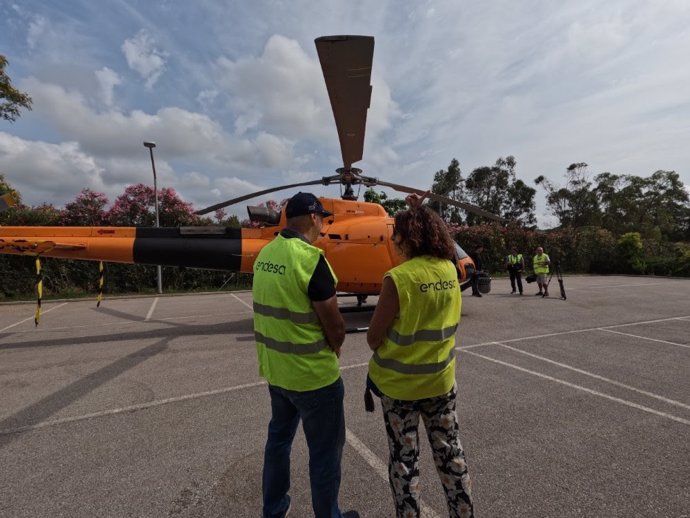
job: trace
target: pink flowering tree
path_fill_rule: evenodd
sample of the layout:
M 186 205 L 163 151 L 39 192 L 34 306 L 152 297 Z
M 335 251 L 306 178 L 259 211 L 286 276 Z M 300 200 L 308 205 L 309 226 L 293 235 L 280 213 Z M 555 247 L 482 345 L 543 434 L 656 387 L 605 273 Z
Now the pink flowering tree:
M 109 202 L 105 194 L 93 191 L 85 187 L 72 202 L 67 203 L 61 213 L 61 224 L 67 226 L 98 226 L 107 224 L 107 213 L 105 209 Z
M 116 199 L 108 214 L 108 218 L 111 224 L 126 226 L 155 226 L 155 195 L 152 187 L 142 184 L 135 184 L 127 187 L 122 195 Z M 175 190 L 171 188 L 164 188 L 159 190 L 159 218 L 161 226 L 193 225 L 198 223 L 199 219 L 194 213 L 191 203 L 187 203 L 180 199 Z

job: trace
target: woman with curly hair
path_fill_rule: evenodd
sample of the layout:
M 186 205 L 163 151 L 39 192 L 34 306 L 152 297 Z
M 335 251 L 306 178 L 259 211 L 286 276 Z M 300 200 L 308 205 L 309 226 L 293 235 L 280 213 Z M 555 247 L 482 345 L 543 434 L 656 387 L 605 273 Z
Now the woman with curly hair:
M 419 418 L 424 422 L 437 470 L 445 492 L 450 518 L 474 517 L 469 477 L 460 438 L 456 410 L 455 355 L 455 334 L 460 318 L 461 300 L 460 287 L 454 262 L 455 246 L 445 224 L 437 214 L 422 203 L 424 196 L 410 195 L 406 200 L 410 208 L 396 214 L 393 241 L 405 261 L 385 274 L 381 293 L 368 330 L 367 341 L 374 353 L 369 363 L 368 389 L 377 394 L 381 399 L 389 446 L 389 478 L 398 518 L 416 518 L 421 516 L 419 482 Z

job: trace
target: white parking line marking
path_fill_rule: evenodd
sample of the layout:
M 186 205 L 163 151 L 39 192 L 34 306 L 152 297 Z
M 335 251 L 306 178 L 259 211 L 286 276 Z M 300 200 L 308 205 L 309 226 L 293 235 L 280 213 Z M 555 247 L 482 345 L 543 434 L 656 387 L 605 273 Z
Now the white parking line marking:
M 157 296 L 153 301 L 151 306 L 145 318 L 145 321 L 149 321 L 152 315 L 159 300 L 159 299 Z
M 244 301 L 234 294 L 231 294 L 234 298 L 247 307 L 251 310 L 253 311 L 253 306 Z
M 629 401 L 619 398 L 553 377 L 499 360 L 494 359 L 484 355 L 471 351 L 463 350 L 462 352 L 511 368 L 551 381 L 600 397 L 662 417 L 690 426 L 690 420 L 685 419 L 663 412 Z
M 67 423 L 114 415 L 146 409 L 173 403 L 196 399 L 223 394 L 249 388 L 259 387 L 268 385 L 266 381 L 255 382 L 213 390 L 190 394 L 123 407 L 105 410 L 97 412 L 47 421 L 35 424 L 9 429 L 0 430 L 0 435 L 5 435 L 49 427 Z M 342 370 L 347 370 L 367 366 L 369 363 L 362 363 L 343 367 Z
M 578 288 L 569 288 L 568 291 L 592 290 L 593 289 L 604 289 L 626 287 L 642 287 L 664 285 L 668 286 L 667 282 L 651 282 L 649 283 L 640 283 L 618 284 L 590 286 Z
M 507 343 L 518 342 L 526 340 L 531 340 L 565 335 L 569 334 L 584 333 L 593 331 L 604 330 L 620 327 L 649 324 L 654 323 L 666 322 L 674 320 L 684 321 L 686 319 L 690 319 L 690 315 L 686 316 L 672 317 L 667 318 L 644 321 L 606 326 L 601 326 L 576 330 L 573 330 L 529 336 L 511 339 L 501 340 L 502 343 Z M 465 350 L 478 347 L 497 344 L 498 342 L 494 341 L 485 342 L 458 347 L 457 350 Z
M 34 319 L 34 317 L 33 316 L 25 319 L 16 323 L 9 325 L 1 329 L 0 328 L 0 332 L 7 330 L 26 322 Z M 46 310 L 42 311 L 42 315 L 48 313 L 53 310 L 57 309 L 69 303 L 65 302 Z
M 598 330 L 608 332 L 636 338 L 644 340 L 652 341 L 681 347 L 690 348 L 690 345 L 667 341 L 638 335 L 631 334 L 629 333 L 625 333 L 611 329 L 601 328 Z
M 385 463 L 348 429 L 346 429 L 346 439 L 348 443 L 373 469 L 385 483 L 389 481 L 388 467 Z M 441 518 L 438 514 L 422 500 L 420 500 L 421 516 L 425 518 Z
M 605 377 L 559 362 L 513 347 L 499 342 L 497 342 L 498 345 L 511 350 L 555 365 L 611 384 L 663 401 L 667 403 L 685 408 L 690 410 L 690 405 L 670 399 L 664 397 Z
M 97 412 L 76 416 L 68 417 L 10 429 L 0 430 L 0 435 L 6 435 L 23 432 L 74 422 L 136 411 L 184 401 L 223 394 L 248 388 L 252 388 L 267 385 L 265 381 L 257 382 L 228 387 L 220 389 L 190 394 L 123 407 Z

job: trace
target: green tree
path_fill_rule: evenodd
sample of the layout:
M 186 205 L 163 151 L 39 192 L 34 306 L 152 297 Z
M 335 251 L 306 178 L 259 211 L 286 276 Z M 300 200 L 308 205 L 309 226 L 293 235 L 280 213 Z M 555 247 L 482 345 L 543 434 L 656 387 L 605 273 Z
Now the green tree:
M 644 258 L 644 248 L 640 234 L 637 232 L 631 232 L 623 235 L 617 242 L 616 249 L 620 257 L 620 265 L 624 273 L 630 273 L 641 274 L 645 272 L 646 266 Z
M 371 203 L 376 203 L 381 205 L 392 218 L 397 212 L 406 208 L 406 204 L 403 199 L 395 198 L 388 198 L 387 194 L 382 191 L 378 193 L 372 188 L 369 188 L 364 194 L 364 201 Z
M 20 193 L 9 184 L 5 179 L 4 175 L 0 173 L 0 196 L 10 192 L 18 205 L 21 203 L 21 197 Z
M 19 116 L 20 112 L 20 108 L 25 108 L 31 111 L 32 98 L 28 95 L 21 92 L 13 87 L 10 78 L 5 71 L 5 69 L 9 62 L 5 56 L 0 54 L 0 117 L 13 123 Z
M 588 165 L 583 162 L 571 164 L 566 170 L 566 186 L 559 188 L 550 182 L 542 175 L 535 179 L 535 183 L 544 187 L 547 193 L 547 203 L 551 211 L 559 220 L 560 226 L 576 227 L 587 226 L 598 226 L 601 222 L 601 211 L 598 198 L 588 177 L 587 169 Z
M 499 157 L 494 165 L 490 167 L 485 166 L 475 169 L 468 177 L 465 182 L 465 191 L 468 201 L 486 210 L 503 217 L 510 221 L 520 223 L 524 225 L 532 225 L 536 224 L 534 197 L 537 191 L 516 178 L 515 168 L 517 164 L 513 155 L 505 158 Z M 468 213 L 467 221 L 471 224 L 479 221 L 480 217 Z
M 457 201 L 463 201 L 464 188 L 462 174 L 458 160 L 453 158 L 446 170 L 440 170 L 435 173 L 431 191 L 435 194 L 441 195 Z M 429 203 L 430 207 L 438 213 L 445 221 L 457 224 L 462 222 L 461 209 L 455 206 L 432 200 Z
M 16 210 L 15 207 L 21 204 L 21 195 L 7 183 L 4 178 L 4 175 L 0 174 L 0 197 L 4 197 L 0 201 L 0 224 L 2 224 L 8 216 L 7 214 L 3 215 L 7 210 Z
M 603 213 L 602 225 L 616 234 L 636 231 L 646 238 L 678 240 L 686 240 L 690 238 L 690 202 L 688 193 L 676 172 L 659 170 L 647 178 L 630 175 L 615 175 L 607 172 L 594 177 L 597 184 L 595 191 L 599 198 Z

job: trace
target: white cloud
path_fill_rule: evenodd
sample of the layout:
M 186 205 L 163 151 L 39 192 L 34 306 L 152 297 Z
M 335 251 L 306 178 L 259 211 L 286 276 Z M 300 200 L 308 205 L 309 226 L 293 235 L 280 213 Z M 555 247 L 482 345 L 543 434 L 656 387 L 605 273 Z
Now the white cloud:
M 114 88 L 122 83 L 118 74 L 106 66 L 101 69 L 96 71 L 95 74 L 99 83 L 101 97 L 103 101 L 107 106 L 112 107 L 114 103 Z
M 47 32 L 48 25 L 48 21 L 44 17 L 40 16 L 36 16 L 30 23 L 27 32 L 27 45 L 29 49 L 33 50 L 37 48 L 43 35 Z
M 59 129 L 62 136 L 66 139 L 79 141 L 84 150 L 101 156 L 129 156 L 134 152 L 138 152 L 144 140 L 155 140 L 159 146 L 157 151 L 171 157 L 191 155 L 200 155 L 223 148 L 227 136 L 220 125 L 207 116 L 173 107 L 162 108 L 154 115 L 135 110 L 128 114 L 113 110 L 99 112 L 92 109 L 83 95 L 74 91 L 68 91 L 57 85 L 43 83 L 35 79 L 29 79 L 23 84 L 31 92 L 35 111 L 39 111 Z
M 217 63 L 220 85 L 230 97 L 231 106 L 238 114 L 236 130 L 240 135 L 260 127 L 268 133 L 291 135 L 295 138 L 310 138 L 323 136 L 331 114 L 318 62 L 308 56 L 296 41 L 277 35 L 271 37 L 267 42 L 262 56 L 255 58 L 246 58 L 233 61 L 225 57 L 220 57 Z
M 39 203 L 39 200 L 58 200 L 63 203 L 74 198 L 78 192 L 87 187 L 99 191 L 107 190 L 101 177 L 103 170 L 93 158 L 82 152 L 76 142 L 65 142 L 57 145 L 43 142 L 28 141 L 0 131 L 0 167 L 9 182 L 22 193 L 23 198 L 30 203 Z M 34 173 L 41 170 L 40 176 Z
M 152 36 L 145 30 L 140 30 L 133 38 L 125 40 L 121 47 L 121 49 L 125 56 L 129 67 L 140 74 L 143 79 L 145 79 L 147 88 L 151 89 L 164 71 L 167 55 L 168 54 L 157 49 Z

